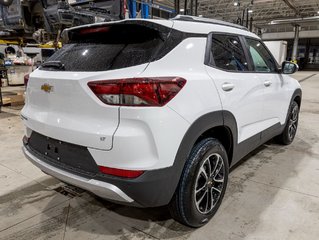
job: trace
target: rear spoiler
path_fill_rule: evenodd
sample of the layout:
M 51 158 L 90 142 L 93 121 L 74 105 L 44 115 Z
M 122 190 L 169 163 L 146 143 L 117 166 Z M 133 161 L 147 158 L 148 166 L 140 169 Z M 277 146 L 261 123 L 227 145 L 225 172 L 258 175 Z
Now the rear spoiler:
M 108 31 L 108 27 L 115 26 L 119 26 L 128 27 L 129 25 L 133 26 L 137 26 L 146 27 L 157 31 L 161 33 L 162 38 L 166 39 L 171 30 L 172 22 L 173 21 L 167 20 L 166 21 L 167 22 L 171 22 L 171 26 L 169 27 L 167 26 L 168 24 L 159 23 L 159 21 L 138 20 L 134 19 L 135 20 L 129 20 L 124 20 L 98 23 L 85 25 L 74 27 L 63 30 L 62 35 L 61 33 L 62 42 L 65 43 L 76 40 L 78 36 L 78 34 L 101 33 L 105 33 Z

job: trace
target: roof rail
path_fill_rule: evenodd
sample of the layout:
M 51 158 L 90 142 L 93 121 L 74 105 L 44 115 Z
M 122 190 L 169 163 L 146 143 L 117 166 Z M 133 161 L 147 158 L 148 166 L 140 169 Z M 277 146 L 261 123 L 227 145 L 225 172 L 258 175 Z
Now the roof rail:
M 173 20 L 195 22 L 212 24 L 221 25 L 237 28 L 243 30 L 249 31 L 246 27 L 239 25 L 231 23 L 224 21 L 213 19 L 205 18 L 201 17 L 197 17 L 188 15 L 178 15 L 171 19 Z

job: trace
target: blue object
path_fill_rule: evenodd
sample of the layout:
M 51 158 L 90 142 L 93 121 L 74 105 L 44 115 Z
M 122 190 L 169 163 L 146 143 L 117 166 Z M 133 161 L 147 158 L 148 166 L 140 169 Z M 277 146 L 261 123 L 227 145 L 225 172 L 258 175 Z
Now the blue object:
M 143 1 L 141 4 L 141 14 L 142 18 L 147 19 L 149 18 L 149 4 L 147 2 Z
M 136 0 L 127 0 L 129 11 L 129 17 L 132 18 L 136 18 L 136 14 L 137 6 Z M 148 2 L 149 1 L 142 1 L 141 4 L 141 17 L 145 19 L 148 19 L 150 17 L 149 14 L 149 10 L 150 6 Z
M 129 13 L 129 17 L 132 18 L 136 18 L 136 0 L 128 0 L 127 3 L 128 3 Z

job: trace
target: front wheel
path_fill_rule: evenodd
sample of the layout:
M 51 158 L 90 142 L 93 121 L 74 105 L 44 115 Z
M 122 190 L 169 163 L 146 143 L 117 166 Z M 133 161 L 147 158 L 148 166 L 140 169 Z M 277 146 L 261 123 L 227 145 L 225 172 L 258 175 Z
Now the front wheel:
M 296 101 L 293 101 L 290 106 L 289 111 L 288 118 L 284 130 L 281 135 L 277 136 L 277 141 L 282 144 L 287 145 L 291 144 L 293 141 L 297 132 L 299 116 L 299 106 Z
M 193 148 L 184 168 L 179 185 L 174 195 L 169 207 L 172 217 L 183 224 L 193 227 L 199 227 L 207 223 L 214 215 L 218 209 L 222 201 L 226 189 L 229 169 L 227 154 L 222 144 L 217 139 L 209 138 L 201 141 Z

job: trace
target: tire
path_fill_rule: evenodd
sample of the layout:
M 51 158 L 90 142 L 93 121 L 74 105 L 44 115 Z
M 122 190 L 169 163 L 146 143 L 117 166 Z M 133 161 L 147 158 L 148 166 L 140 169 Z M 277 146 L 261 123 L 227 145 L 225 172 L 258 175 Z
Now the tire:
M 186 162 L 180 180 L 179 184 L 173 197 L 169 205 L 169 209 L 172 217 L 176 220 L 185 225 L 192 227 L 200 227 L 206 224 L 214 215 L 217 211 L 223 199 L 227 184 L 229 171 L 228 158 L 225 150 L 222 144 L 217 139 L 209 138 L 201 141 L 193 147 L 189 157 Z
M 292 143 L 295 137 L 297 130 L 298 126 L 299 114 L 299 106 L 296 101 L 293 101 L 290 106 L 287 120 L 286 125 L 283 132 L 278 136 L 276 138 L 277 142 L 284 145 L 288 145 Z

